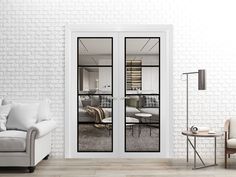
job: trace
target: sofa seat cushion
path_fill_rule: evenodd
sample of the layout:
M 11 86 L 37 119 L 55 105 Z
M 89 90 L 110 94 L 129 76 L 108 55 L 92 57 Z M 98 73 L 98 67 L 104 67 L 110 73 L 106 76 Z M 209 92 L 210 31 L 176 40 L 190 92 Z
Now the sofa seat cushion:
M 6 130 L 8 131 L 4 131 L 0 132 L 0 152 L 22 152 L 26 151 L 26 138 L 27 132 L 14 130 Z
M 231 139 L 227 140 L 227 147 L 230 148 L 236 148 L 236 139 Z

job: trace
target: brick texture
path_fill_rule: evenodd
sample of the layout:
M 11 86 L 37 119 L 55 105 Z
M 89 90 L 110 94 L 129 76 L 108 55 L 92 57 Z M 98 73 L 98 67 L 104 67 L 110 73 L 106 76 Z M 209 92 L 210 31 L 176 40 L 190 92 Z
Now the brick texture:
M 181 130 L 185 129 L 185 81 L 181 76 L 181 72 L 194 71 L 204 67 L 207 71 L 207 91 L 197 91 L 197 76 L 191 76 L 190 87 L 190 124 L 208 126 L 217 131 L 222 131 L 224 120 L 236 114 L 236 52 L 235 48 L 236 34 L 236 28 L 233 24 L 236 14 L 234 1 L 214 0 L 216 1 L 190 0 L 121 0 L 117 1 L 109 0 L 72 0 L 68 1 L 60 0 L 0 0 L 0 97 L 6 96 L 10 99 L 19 100 L 40 100 L 48 96 L 52 101 L 53 118 L 58 122 L 58 128 L 53 134 L 53 158 L 63 158 L 64 144 L 64 75 L 65 55 L 64 51 L 65 45 L 65 24 L 174 24 L 174 32 L 173 81 L 173 141 L 174 147 L 173 152 L 176 157 L 185 157 L 185 139 L 181 134 Z M 199 144 L 200 152 L 205 156 L 212 157 L 213 146 L 209 140 L 201 140 L 206 142 Z M 218 140 L 218 156 L 223 158 L 223 137 Z

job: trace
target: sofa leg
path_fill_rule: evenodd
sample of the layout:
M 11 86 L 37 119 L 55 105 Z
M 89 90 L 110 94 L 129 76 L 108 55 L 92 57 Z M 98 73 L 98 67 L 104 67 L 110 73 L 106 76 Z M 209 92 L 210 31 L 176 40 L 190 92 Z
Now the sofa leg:
M 225 151 L 225 167 L 227 170 L 227 153 Z
M 29 168 L 28 166 L 29 173 L 33 173 L 36 167 L 34 166 L 30 166 Z
M 44 160 L 48 160 L 49 156 L 49 154 L 42 159 Z
M 230 154 L 228 154 L 228 158 L 230 158 Z

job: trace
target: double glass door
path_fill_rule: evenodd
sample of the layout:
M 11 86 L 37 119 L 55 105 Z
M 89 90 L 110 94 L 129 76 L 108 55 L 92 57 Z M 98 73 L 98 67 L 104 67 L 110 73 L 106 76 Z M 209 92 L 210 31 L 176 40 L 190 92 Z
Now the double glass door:
M 160 152 L 161 144 L 161 121 L 161 94 L 160 96 L 161 80 L 160 74 L 161 68 L 161 35 L 154 33 L 133 33 L 101 34 L 88 33 L 86 34 L 76 34 L 76 51 L 77 75 L 77 102 L 76 129 L 77 127 L 76 149 L 78 153 L 125 153 Z

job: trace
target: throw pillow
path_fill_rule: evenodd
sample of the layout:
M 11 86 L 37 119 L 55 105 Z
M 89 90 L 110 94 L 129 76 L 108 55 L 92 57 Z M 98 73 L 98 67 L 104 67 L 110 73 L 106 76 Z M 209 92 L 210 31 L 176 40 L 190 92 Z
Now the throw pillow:
M 38 112 L 37 122 L 41 122 L 42 121 L 51 119 L 50 108 L 50 102 L 52 102 L 48 99 L 43 100 L 39 105 Z
M 147 107 L 154 108 L 159 107 L 159 102 L 157 96 L 145 96 L 144 101 L 145 99 L 145 106 L 143 107 Z
M 11 109 L 11 105 L 9 104 L 10 105 L 6 105 L 0 106 L 0 132 L 3 131 L 7 130 L 6 129 L 6 127 L 7 117 Z
M 112 106 L 112 100 L 111 96 L 100 96 L 100 106 L 103 108 L 111 108 Z
M 7 129 L 20 130 L 26 131 L 32 126 L 36 123 L 37 119 L 39 104 L 35 104 L 35 103 L 33 104 L 13 104 L 12 108 L 8 116 L 8 121 L 7 119 L 6 127 Z

